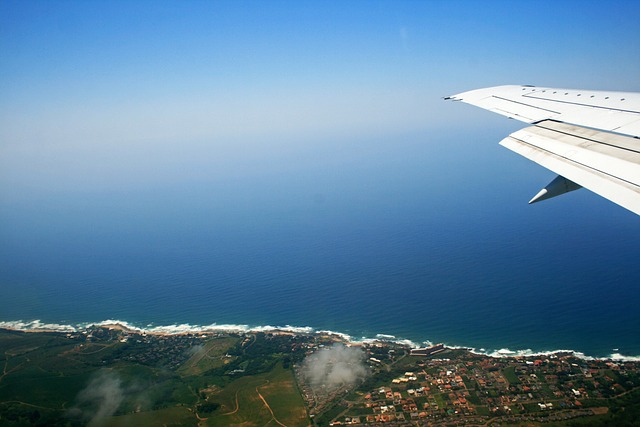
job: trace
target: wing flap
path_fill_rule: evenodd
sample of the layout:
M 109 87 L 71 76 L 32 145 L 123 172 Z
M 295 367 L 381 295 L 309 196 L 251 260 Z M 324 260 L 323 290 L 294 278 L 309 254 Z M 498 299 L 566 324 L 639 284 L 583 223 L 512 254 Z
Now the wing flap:
M 640 155 L 637 140 L 629 137 L 547 120 L 513 133 L 499 143 L 503 146 L 604 197 L 640 215 Z

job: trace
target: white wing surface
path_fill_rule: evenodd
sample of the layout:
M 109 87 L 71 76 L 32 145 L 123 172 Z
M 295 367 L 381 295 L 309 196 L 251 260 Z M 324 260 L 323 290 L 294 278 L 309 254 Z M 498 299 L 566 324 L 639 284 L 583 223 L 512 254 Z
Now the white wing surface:
M 512 134 L 499 143 L 512 150 L 560 175 L 533 198 L 530 203 L 545 199 L 577 189 L 582 186 L 640 215 L 640 93 L 568 90 L 527 86 L 501 86 L 471 91 L 445 98 L 471 104 L 533 125 Z

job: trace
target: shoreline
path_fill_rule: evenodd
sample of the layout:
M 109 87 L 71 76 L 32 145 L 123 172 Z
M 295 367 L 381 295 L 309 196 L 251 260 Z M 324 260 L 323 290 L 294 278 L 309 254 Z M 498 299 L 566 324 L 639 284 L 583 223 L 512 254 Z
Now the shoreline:
M 187 335 L 204 335 L 220 333 L 234 333 L 238 334 L 265 333 L 295 335 L 310 335 L 327 336 L 338 342 L 351 345 L 359 345 L 373 343 L 390 343 L 398 345 L 403 345 L 411 349 L 433 346 L 430 341 L 425 341 L 422 346 L 410 340 L 398 338 L 392 335 L 378 334 L 373 338 L 364 337 L 357 339 L 345 333 L 327 330 L 317 330 L 311 327 L 281 326 L 270 326 L 270 325 L 251 327 L 247 325 L 221 324 L 213 324 L 202 326 L 188 324 L 139 327 L 125 321 L 109 319 L 105 321 L 80 323 L 75 325 L 52 323 L 44 323 L 39 320 L 27 321 L 0 321 L 0 329 L 29 333 L 76 333 L 85 331 L 93 327 L 115 329 L 126 333 L 133 334 L 160 336 Z M 591 356 L 575 350 L 563 349 L 536 351 L 529 349 L 512 350 L 507 348 L 492 350 L 478 349 L 471 347 L 444 343 L 444 348 L 452 350 L 465 350 L 478 355 L 496 358 L 508 358 L 546 356 L 569 353 L 576 357 L 587 360 L 596 360 L 630 362 L 640 362 L 640 356 L 625 355 L 618 353 L 613 353 L 607 356 Z

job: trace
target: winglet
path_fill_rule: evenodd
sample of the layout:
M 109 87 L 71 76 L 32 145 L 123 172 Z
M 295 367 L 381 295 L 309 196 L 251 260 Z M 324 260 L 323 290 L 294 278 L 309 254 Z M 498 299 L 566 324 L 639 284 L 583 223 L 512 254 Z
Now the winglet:
M 544 200 L 581 188 L 580 185 L 563 177 L 559 175 L 532 198 L 528 203 L 531 204 L 540 201 Z

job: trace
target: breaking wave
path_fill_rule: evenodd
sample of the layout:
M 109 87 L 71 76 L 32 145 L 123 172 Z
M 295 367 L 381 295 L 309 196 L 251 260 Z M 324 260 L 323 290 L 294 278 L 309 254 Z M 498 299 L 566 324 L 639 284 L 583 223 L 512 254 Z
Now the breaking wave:
M 368 344 L 378 342 L 388 342 L 402 345 L 412 348 L 426 347 L 434 345 L 431 341 L 424 341 L 420 345 L 413 341 L 386 334 L 376 334 L 374 338 L 365 337 L 357 338 L 345 333 L 328 330 L 317 330 L 309 326 L 273 326 L 269 325 L 257 326 L 251 326 L 243 324 L 225 324 L 193 325 L 187 323 L 170 325 L 158 325 L 148 324 L 144 328 L 123 320 L 109 319 L 98 322 L 87 322 L 75 324 L 49 323 L 37 319 L 28 321 L 19 320 L 13 321 L 0 321 L 0 329 L 4 329 L 29 332 L 77 332 L 92 327 L 117 327 L 138 333 L 176 335 L 180 334 L 215 333 L 225 332 L 236 333 L 283 332 L 308 335 L 313 334 L 332 336 L 349 344 Z M 565 349 L 542 351 L 537 351 L 530 349 L 513 350 L 506 348 L 497 349 L 475 348 L 449 344 L 444 343 L 445 347 L 452 349 L 464 349 L 476 354 L 496 358 L 550 356 L 562 354 L 571 354 L 576 357 L 586 360 L 609 360 L 619 362 L 640 362 L 640 356 L 624 355 L 618 352 L 602 357 L 594 357 L 575 350 Z

